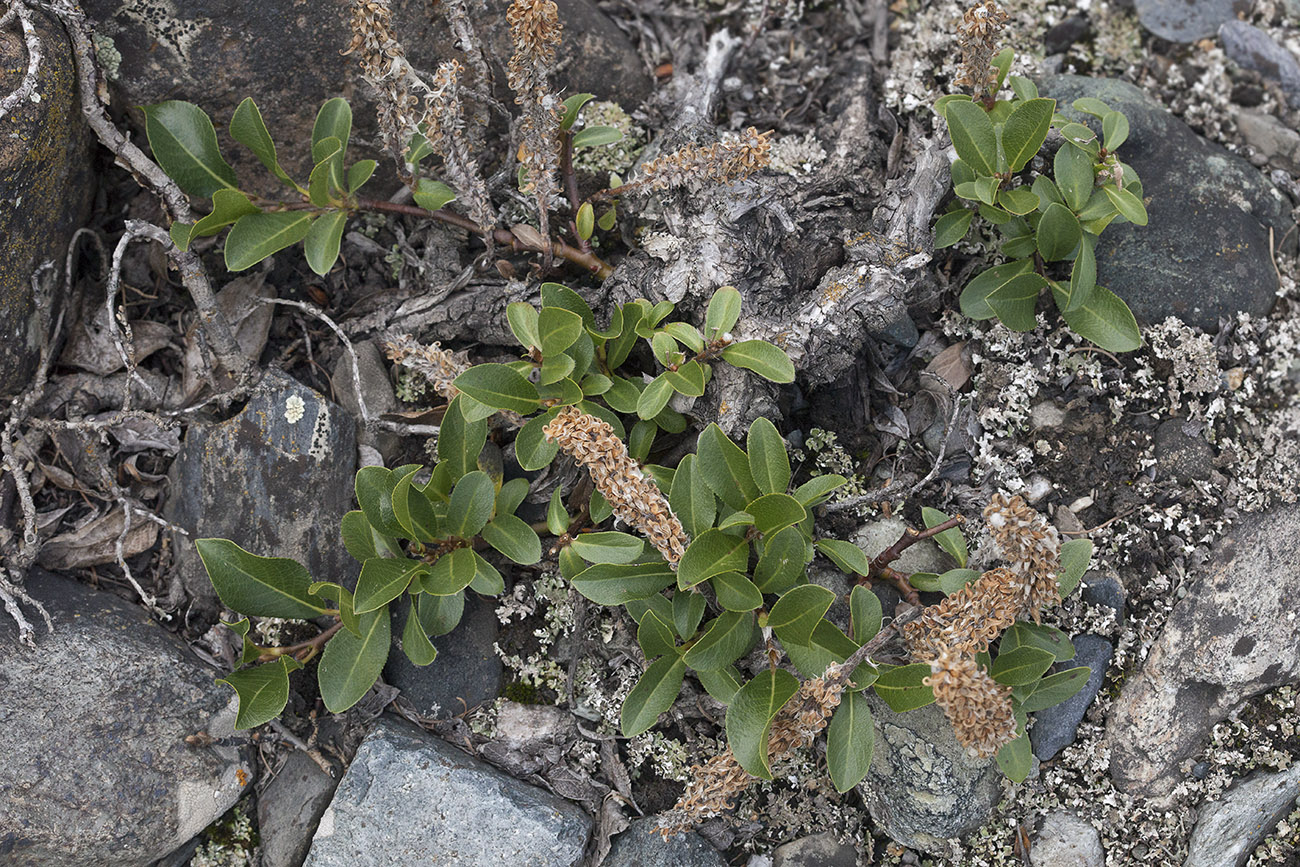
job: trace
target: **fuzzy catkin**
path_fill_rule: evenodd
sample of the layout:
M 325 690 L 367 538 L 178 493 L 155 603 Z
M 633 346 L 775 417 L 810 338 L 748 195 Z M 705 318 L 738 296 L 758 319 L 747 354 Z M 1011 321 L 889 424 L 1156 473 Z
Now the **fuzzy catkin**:
M 517 156 L 525 171 L 523 191 L 534 195 L 537 201 L 540 233 L 549 238 L 548 219 L 558 193 L 560 98 L 550 91 L 548 76 L 553 67 L 563 29 L 556 4 L 550 0 L 513 0 L 505 16 L 510 27 L 514 51 L 507 68 L 508 83 L 516 95 L 515 102 L 521 106 L 520 144 Z
M 564 452 L 589 471 L 595 486 L 610 504 L 616 516 L 642 533 L 675 570 L 690 540 L 678 518 L 673 514 L 667 499 L 655 484 L 646 477 L 609 424 L 574 407 L 567 407 L 542 429 L 546 440 L 557 443 Z
M 933 690 L 936 700 L 953 726 L 957 740 L 975 757 L 990 757 L 1017 736 L 1017 725 L 1011 705 L 1011 688 L 995 682 L 987 672 L 978 666 L 973 657 L 946 650 L 930 662 L 931 673 L 923 682 Z
M 978 100 L 985 94 L 991 95 L 998 78 L 992 67 L 992 61 L 995 51 L 995 37 L 1009 19 L 1009 15 L 992 0 L 985 1 L 967 10 L 957 28 L 960 54 L 960 72 L 954 83 L 959 86 L 969 87 L 973 99 Z
M 902 632 L 913 660 L 928 662 L 946 651 L 972 656 L 988 649 L 989 645 L 1003 631 L 1014 623 L 1022 609 L 1023 595 L 1023 581 L 1012 569 L 998 568 L 986 572 L 973 582 L 935 605 L 926 608 L 919 617 L 902 627 Z
M 436 341 L 426 347 L 410 336 L 411 335 L 386 335 L 381 342 L 388 358 L 423 377 L 438 394 L 451 401 L 459 392 L 453 384 L 454 379 L 468 369 L 469 365 L 463 353 L 453 353 L 442 349 Z
M 1002 558 L 1011 564 L 1009 568 L 1016 573 L 1021 583 L 1021 610 L 1038 622 L 1042 607 L 1060 602 L 1058 577 L 1060 570 L 1060 533 L 1018 495 L 1008 499 L 996 493 L 983 513 L 995 546 Z
M 642 165 L 640 184 L 646 188 L 659 190 L 685 186 L 704 181 L 724 183 L 747 178 L 770 163 L 770 131 L 759 134 L 755 128 L 749 127 L 736 140 L 716 142 L 706 146 L 689 145 Z

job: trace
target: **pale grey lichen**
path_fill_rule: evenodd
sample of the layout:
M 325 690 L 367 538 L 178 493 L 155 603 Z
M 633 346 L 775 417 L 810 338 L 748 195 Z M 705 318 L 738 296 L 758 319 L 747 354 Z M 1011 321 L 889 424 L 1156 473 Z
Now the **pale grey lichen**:
M 621 140 L 609 144 L 589 147 L 575 148 L 573 156 L 574 169 L 599 174 L 603 179 L 610 173 L 625 174 L 636 162 L 647 141 L 646 132 L 616 102 L 595 100 L 586 104 L 581 110 L 575 132 L 588 127 L 605 126 L 615 128 L 623 134 Z

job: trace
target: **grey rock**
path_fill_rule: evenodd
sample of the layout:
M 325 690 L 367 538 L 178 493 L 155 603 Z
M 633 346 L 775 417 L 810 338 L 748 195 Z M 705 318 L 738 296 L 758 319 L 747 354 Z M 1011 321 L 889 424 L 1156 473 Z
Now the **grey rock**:
M 1031 409 L 1029 419 L 1031 427 L 1034 431 L 1062 427 L 1065 423 L 1067 416 L 1066 410 L 1053 401 L 1044 401 L 1037 404 Z
M 1031 864 L 1035 867 L 1105 867 L 1105 857 L 1098 831 L 1091 825 L 1073 814 L 1064 812 L 1052 812 L 1045 817 L 1031 847 Z
M 22 101 L 4 118 L 0 146 L 0 395 L 14 394 L 29 384 L 46 331 L 31 284 L 32 273 L 47 260 L 58 265 L 50 274 L 61 274 L 66 246 L 75 230 L 83 225 L 96 186 L 90 156 L 90 135 L 81 113 L 72 49 L 65 33 L 47 12 L 32 9 L 33 27 L 44 51 L 32 97 Z M 0 94 L 9 95 L 24 81 L 29 63 L 20 26 L 11 23 L 0 31 Z
M 1171 475 L 1183 484 L 1193 480 L 1208 480 L 1213 470 L 1214 451 L 1201 435 L 1197 427 L 1180 418 L 1171 418 L 1162 422 L 1156 429 L 1154 449 L 1159 471 Z
M 972 759 L 956 740 L 950 724 L 936 704 L 897 715 L 873 693 L 867 695 L 876 725 L 875 751 L 868 776 L 860 787 L 870 814 L 888 835 L 898 843 L 933 854 L 946 855 L 951 851 L 947 841 L 975 830 L 987 822 L 1001 795 L 1001 775 L 993 759 Z
M 316 832 L 305 867 L 403 867 L 435 863 L 444 867 L 476 867 L 487 864 L 526 867 L 570 867 L 580 861 L 593 823 L 581 809 L 538 788 L 517 781 L 447 743 L 407 723 L 384 717 L 358 750 Z
M 644 819 L 632 823 L 628 829 L 614 838 L 609 854 L 603 863 L 604 867 L 724 867 L 727 863 L 715 849 L 696 832 L 680 833 L 666 840 L 654 829 L 654 820 Z
M 1300 175 L 1300 133 L 1288 127 L 1269 114 L 1257 111 L 1241 111 L 1236 114 L 1237 129 L 1245 142 L 1272 163 L 1294 174 Z
M 920 571 L 941 573 L 957 565 L 930 538 L 909 546 L 892 565 L 900 571 L 907 573 Z M 854 534 L 852 541 L 863 549 L 868 558 L 874 558 L 902 537 L 909 525 L 900 518 L 881 518 L 863 526 Z
M 394 433 L 381 431 L 372 434 L 365 429 L 356 384 L 359 379 L 368 414 L 373 420 L 383 413 L 396 412 L 400 407 L 379 347 L 373 339 L 354 344 L 356 370 L 354 375 L 352 356 L 344 351 L 334 366 L 332 377 L 338 402 L 356 421 L 357 442 L 376 447 L 385 458 L 393 458 L 401 446 L 402 438 Z
M 857 867 L 857 850 L 853 845 L 839 842 L 833 833 L 827 832 L 801 838 L 778 847 L 773 854 L 772 867 Z
M 1078 727 L 1087 709 L 1096 697 L 1104 681 L 1106 671 L 1114 652 L 1111 643 L 1100 636 L 1085 634 L 1072 639 L 1077 653 L 1074 659 L 1057 665 L 1058 669 L 1087 666 L 1092 670 L 1088 680 L 1080 691 L 1066 701 L 1038 712 L 1034 716 L 1035 722 L 1029 732 L 1034 754 L 1042 761 L 1046 761 L 1074 742 Z
M 1055 54 L 1065 52 L 1074 44 L 1087 38 L 1091 32 L 1091 25 L 1085 16 L 1075 15 L 1067 18 L 1050 28 L 1044 36 L 1044 44 L 1047 54 Z
M 1113 578 L 1099 575 L 1094 572 L 1089 572 L 1085 577 L 1080 596 L 1089 604 L 1110 607 L 1116 612 L 1117 619 L 1123 621 L 1126 611 L 1126 594 L 1122 585 Z
M 1249 3 L 1245 0 L 1135 0 L 1136 11 L 1143 26 L 1159 37 L 1174 42 L 1194 42 L 1200 39 L 1213 36 L 1223 22 L 1234 19 L 1239 12 L 1244 13 L 1249 11 Z
M 385 681 L 398 688 L 421 715 L 435 715 L 446 718 L 494 700 L 501 690 L 503 667 L 493 648 L 498 636 L 498 623 L 493 606 L 469 591 L 460 625 L 450 633 L 431 639 L 439 654 L 434 662 L 424 667 L 415 666 L 400 648 L 401 636 L 410 602 L 405 598 L 393 611 L 393 647 L 383 672 Z
M 345 551 L 338 529 L 343 515 L 352 508 L 356 453 L 353 421 L 335 404 L 281 372 L 273 370 L 267 374 L 244 409 L 237 416 L 215 425 L 192 425 L 170 472 L 171 494 L 163 514 L 190 534 L 173 536 L 177 560 L 176 580 L 192 602 L 191 621 L 213 623 L 220 605 L 191 540 L 208 537 L 227 538 L 256 555 L 296 558 L 317 579 L 354 585 L 360 567 Z M 302 416 L 290 422 L 292 398 L 302 401 Z
M 1300 678 L 1300 622 L 1295 615 L 1295 599 L 1300 597 L 1300 569 L 1296 568 L 1295 539 L 1300 537 L 1300 507 L 1284 507 L 1242 516 L 1189 587 L 1189 593 L 1175 605 L 1139 672 L 1129 677 L 1108 718 L 1106 741 L 1111 753 L 1111 776 L 1121 790 L 1165 803 L 1181 776 L 1178 765 L 1197 751 L 1212 728 L 1248 698 Z
M 1288 770 L 1276 772 L 1258 772 L 1234 783 L 1217 801 L 1202 805 L 1198 812 L 1201 817 L 1189 841 L 1188 857 L 1183 867 L 1240 867 L 1282 818 L 1296 808 L 1300 792 L 1300 764 L 1293 764 Z
M 217 673 L 195 657 L 181 641 L 150 620 L 144 611 L 112 595 L 37 569 L 28 574 L 27 590 L 50 610 L 55 627 L 34 652 L 19 645 L 12 621 L 0 617 L 0 741 L 0 860 L 7 867 L 144 867 L 184 845 L 238 801 L 255 769 L 246 733 L 235 733 L 232 692 L 213 681 Z M 218 741 L 210 747 L 189 747 L 184 738 L 205 730 Z
M 225 132 L 235 108 L 246 96 L 255 98 L 277 143 L 292 143 L 280 151 L 279 160 L 293 177 L 304 183 L 312 165 L 307 143 L 317 110 L 326 99 L 346 94 L 353 105 L 353 140 L 370 156 L 379 157 L 374 92 L 361 80 L 357 54 L 341 55 L 350 42 L 350 0 L 317 0 L 307 7 L 298 0 L 174 0 L 88 0 L 84 7 L 102 37 L 107 37 L 121 57 L 114 82 L 126 105 L 147 105 L 163 99 L 184 99 L 198 104 L 212 116 L 224 149 L 245 188 L 280 196 L 279 182 L 245 149 L 233 146 Z M 559 55 L 573 60 L 551 79 L 555 92 L 592 92 L 603 98 L 620 100 L 630 112 L 652 91 L 652 81 L 627 37 L 588 0 L 558 0 L 564 33 Z M 454 44 L 444 19 L 423 0 L 394 0 L 393 27 L 417 70 L 433 70 L 442 59 L 465 58 Z M 505 15 L 508 0 L 489 0 L 486 14 L 471 13 L 479 39 L 492 57 L 509 58 L 511 51 Z M 497 69 L 498 99 L 513 104 L 504 88 L 505 74 Z M 464 72 L 467 87 L 479 87 L 471 67 Z M 394 179 L 385 159 L 380 184 Z
M 1132 85 L 1123 82 L 1070 75 L 1044 77 L 1040 87 L 1044 95 L 1056 98 L 1063 113 L 1078 121 L 1096 120 L 1073 111 L 1070 103 L 1082 96 L 1097 97 L 1127 115 L 1132 131 L 1119 154 L 1141 177 L 1149 216 L 1149 226 L 1113 225 L 1102 235 L 1097 248 L 1099 281 L 1125 299 L 1141 323 L 1157 323 L 1172 315 L 1210 332 L 1217 330 L 1219 318 L 1243 311 L 1262 317 L 1272 308 L 1278 284 L 1269 249 L 1269 227 L 1280 238 L 1290 226 L 1289 208 L 1281 193 L 1248 162 L 1205 140 Z
M 289 755 L 285 763 L 258 797 L 258 827 L 263 867 L 300 867 L 308 852 L 314 832 L 340 781 L 328 774 L 305 753 L 296 750 Z
M 1224 22 L 1219 29 L 1219 35 L 1223 42 L 1225 53 L 1239 66 L 1259 72 L 1264 78 L 1279 84 L 1293 104 L 1300 102 L 1300 64 L 1294 55 L 1274 40 L 1269 34 L 1250 24 L 1235 19 Z

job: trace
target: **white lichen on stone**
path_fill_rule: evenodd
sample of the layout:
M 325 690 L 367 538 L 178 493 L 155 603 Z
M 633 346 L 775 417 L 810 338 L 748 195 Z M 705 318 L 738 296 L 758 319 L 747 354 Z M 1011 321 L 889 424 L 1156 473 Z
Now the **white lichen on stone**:
M 574 149 L 573 162 L 575 169 L 600 175 L 603 182 L 611 172 L 623 175 L 634 165 L 645 145 L 647 138 L 645 131 L 616 102 L 595 100 L 586 104 L 580 111 L 579 122 L 575 127 L 575 133 L 587 128 L 602 126 L 611 127 L 622 133 L 622 139 L 609 144 Z
M 329 442 L 332 430 L 332 426 L 326 404 L 322 401 L 319 405 L 317 416 L 313 428 L 308 454 L 318 462 L 327 458 L 329 454 Z
M 291 424 L 295 424 L 302 419 L 305 413 L 305 403 L 300 395 L 294 394 L 289 396 L 285 403 L 285 409 L 284 416 L 285 420 Z

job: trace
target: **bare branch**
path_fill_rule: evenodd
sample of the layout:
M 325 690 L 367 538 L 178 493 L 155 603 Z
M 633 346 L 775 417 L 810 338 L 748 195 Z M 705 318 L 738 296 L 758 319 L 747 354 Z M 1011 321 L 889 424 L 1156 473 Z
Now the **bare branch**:
M 28 66 L 23 79 L 16 90 L 0 100 L 0 118 L 4 117 L 20 104 L 31 97 L 37 84 L 37 74 L 43 59 L 42 45 L 33 25 L 30 11 L 21 0 L 10 0 L 9 8 L 0 20 L 2 26 L 16 16 L 21 25 L 28 58 Z

